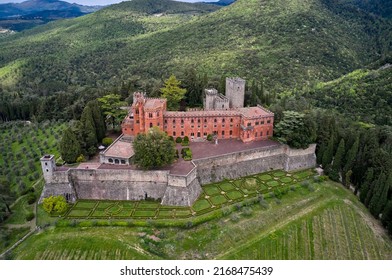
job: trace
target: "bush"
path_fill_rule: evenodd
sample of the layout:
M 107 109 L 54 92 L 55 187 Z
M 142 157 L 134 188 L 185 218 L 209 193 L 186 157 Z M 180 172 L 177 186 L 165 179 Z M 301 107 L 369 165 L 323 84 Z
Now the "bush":
M 184 160 L 188 161 L 192 160 L 192 153 L 190 149 L 191 148 L 183 148 L 181 151 L 182 156 Z
M 43 202 L 42 204 L 43 208 L 47 213 L 52 214 L 61 214 L 65 213 L 68 208 L 68 204 L 66 202 L 65 198 L 62 196 L 51 196 L 47 198 L 45 198 L 44 197 Z
M 251 216 L 253 211 L 252 208 L 248 207 L 244 207 L 242 210 L 242 214 L 245 216 Z
M 237 213 L 233 213 L 230 217 L 230 220 L 233 222 L 238 222 L 240 218 L 238 214 Z
M 174 142 L 174 140 L 173 136 L 169 136 L 169 140 Z
M 177 137 L 176 139 L 176 143 L 182 143 L 182 138 L 181 137 Z
M 35 215 L 33 212 L 29 212 L 26 216 L 26 221 L 30 221 L 34 219 Z
M 102 144 L 105 146 L 109 146 L 113 143 L 113 139 L 108 137 L 106 137 L 102 139 Z
M 214 140 L 213 139 L 213 135 L 212 134 L 208 134 L 207 136 L 207 140 L 210 141 Z
M 21 192 L 21 195 L 25 195 L 29 193 L 32 193 L 36 190 L 32 187 L 29 187 L 25 189 Z
M 185 136 L 183 140 L 183 142 L 188 142 L 189 144 L 189 137 L 187 136 Z
M 76 162 L 80 163 L 85 161 L 85 158 L 83 154 L 82 154 L 78 156 L 76 160 Z
M 29 205 L 30 205 L 36 202 L 36 198 L 37 198 L 35 193 L 29 193 L 27 197 L 27 201 Z

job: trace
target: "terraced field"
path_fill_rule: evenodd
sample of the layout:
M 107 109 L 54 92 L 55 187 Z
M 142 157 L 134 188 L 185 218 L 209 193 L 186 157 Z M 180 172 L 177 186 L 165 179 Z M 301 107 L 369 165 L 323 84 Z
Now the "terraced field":
M 207 214 L 221 213 L 213 219 L 197 225 L 191 223 L 200 217 L 185 218 L 185 226 L 175 227 L 168 224 L 178 219 L 158 219 L 172 216 L 180 208 L 151 210 L 151 202 L 136 204 L 120 210 L 108 202 L 78 202 L 80 207 L 99 209 L 118 213 L 131 210 L 140 213 L 140 217 L 154 213 L 156 218 L 144 220 L 144 226 L 140 226 L 143 219 L 132 218 L 126 221 L 118 219 L 87 219 L 63 220 L 62 222 L 76 222 L 64 226 L 50 227 L 30 237 L 17 248 L 10 257 L 18 259 L 238 259 L 392 259 L 392 242 L 378 222 L 368 212 L 353 194 L 340 185 L 330 181 L 318 182 L 310 180 L 310 185 L 299 184 L 280 197 L 266 195 L 264 199 L 252 204 L 236 203 L 229 207 L 211 209 Z M 198 202 L 200 208 L 211 207 L 211 201 L 217 201 L 223 197 L 227 200 L 226 194 L 221 194 L 224 188 L 229 193 L 228 188 L 240 182 L 223 183 L 204 191 L 210 193 L 214 200 L 204 198 Z M 269 174 L 261 174 L 265 180 L 276 180 Z M 248 181 L 245 177 L 241 182 Z M 224 211 L 229 208 L 233 211 Z

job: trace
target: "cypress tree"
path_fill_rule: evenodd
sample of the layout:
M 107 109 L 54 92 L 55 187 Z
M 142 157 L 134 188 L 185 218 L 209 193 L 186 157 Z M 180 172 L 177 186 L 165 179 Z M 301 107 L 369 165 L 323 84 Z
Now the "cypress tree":
M 382 216 L 381 220 L 383 224 L 387 229 L 390 235 L 391 234 L 392 236 L 392 200 L 389 200 L 386 205 L 382 214 Z
M 387 179 L 385 173 L 381 173 L 374 187 L 373 195 L 372 196 L 369 203 L 369 209 L 373 216 L 377 218 L 384 208 L 387 201 L 387 195 L 389 188 L 389 184 L 387 183 Z
M 95 100 L 88 102 L 87 105 L 91 109 L 92 115 L 93 120 L 97 138 L 98 143 L 99 142 L 105 137 L 106 133 L 106 126 L 105 122 L 98 100 Z
M 86 106 L 82 113 L 81 120 L 81 132 L 84 143 L 83 142 L 83 147 L 88 154 L 90 156 L 95 154 L 97 147 L 98 142 L 97 137 L 95 125 L 91 108 L 90 106 Z
M 335 155 L 331 169 L 330 176 L 331 179 L 335 181 L 339 181 L 339 174 L 341 169 L 342 161 L 344 156 L 345 148 L 345 142 L 343 138 L 342 138 L 339 144 L 337 151 Z
M 359 138 L 358 136 L 352 146 L 347 153 L 345 159 L 345 164 L 343 168 L 343 174 L 347 173 L 349 169 L 350 171 L 354 165 L 356 157 L 358 152 L 359 144 Z
M 59 148 L 61 156 L 64 161 L 68 163 L 72 163 L 76 162 L 77 157 L 81 154 L 81 148 L 80 143 L 77 138 L 76 135 L 71 128 L 67 128 L 64 132 L 63 136 L 59 144 Z
M 361 186 L 361 191 L 359 195 L 359 199 L 365 204 L 366 198 L 370 190 L 370 187 L 373 180 L 374 174 L 373 168 L 369 168 L 366 172 L 365 179 Z
M 332 136 L 329 140 L 328 145 L 325 151 L 324 152 L 322 161 L 322 165 L 325 173 L 328 174 L 329 172 L 329 168 L 332 161 L 333 156 L 334 144 L 334 140 Z

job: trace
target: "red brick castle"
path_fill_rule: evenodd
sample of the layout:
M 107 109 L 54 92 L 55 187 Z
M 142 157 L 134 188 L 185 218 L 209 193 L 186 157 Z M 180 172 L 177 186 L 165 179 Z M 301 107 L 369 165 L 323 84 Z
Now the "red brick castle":
M 129 112 L 122 124 L 122 131 L 124 136 L 133 137 L 140 133 L 146 133 L 150 127 L 156 126 L 175 138 L 188 136 L 191 141 L 206 139 L 209 134 L 214 135 L 219 139 L 240 139 L 244 142 L 248 142 L 256 140 L 265 140 L 273 135 L 274 114 L 266 109 L 259 105 L 255 107 L 244 107 L 245 84 L 245 80 L 238 78 L 227 78 L 225 95 L 220 94 L 214 89 L 205 89 L 204 110 L 193 110 L 184 112 L 176 111 L 167 111 L 166 99 L 152 98 L 147 98 L 144 93 L 136 92 L 133 97 L 133 103 Z

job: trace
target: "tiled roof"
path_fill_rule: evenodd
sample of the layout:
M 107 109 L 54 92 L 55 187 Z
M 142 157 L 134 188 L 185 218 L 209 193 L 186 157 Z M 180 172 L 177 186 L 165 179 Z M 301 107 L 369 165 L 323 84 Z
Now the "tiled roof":
M 146 101 L 144 105 L 144 108 L 148 110 L 149 109 L 156 109 L 161 108 L 166 101 L 166 99 L 150 98 L 152 99 L 146 99 Z
M 164 112 L 164 117 L 212 117 L 219 116 L 223 117 L 228 116 L 238 116 L 241 114 L 236 110 L 208 110 L 204 111 L 189 111 L 185 112 L 173 111 L 168 111 Z
M 106 157 L 125 158 L 127 159 L 133 156 L 134 154 L 132 143 L 119 140 L 118 140 L 109 147 L 104 153 Z
M 251 118 L 264 117 L 273 116 L 273 113 L 265 109 L 260 106 L 256 106 L 258 107 L 251 107 L 237 108 L 236 111 L 237 109 L 240 113 L 242 115 L 246 118 Z

